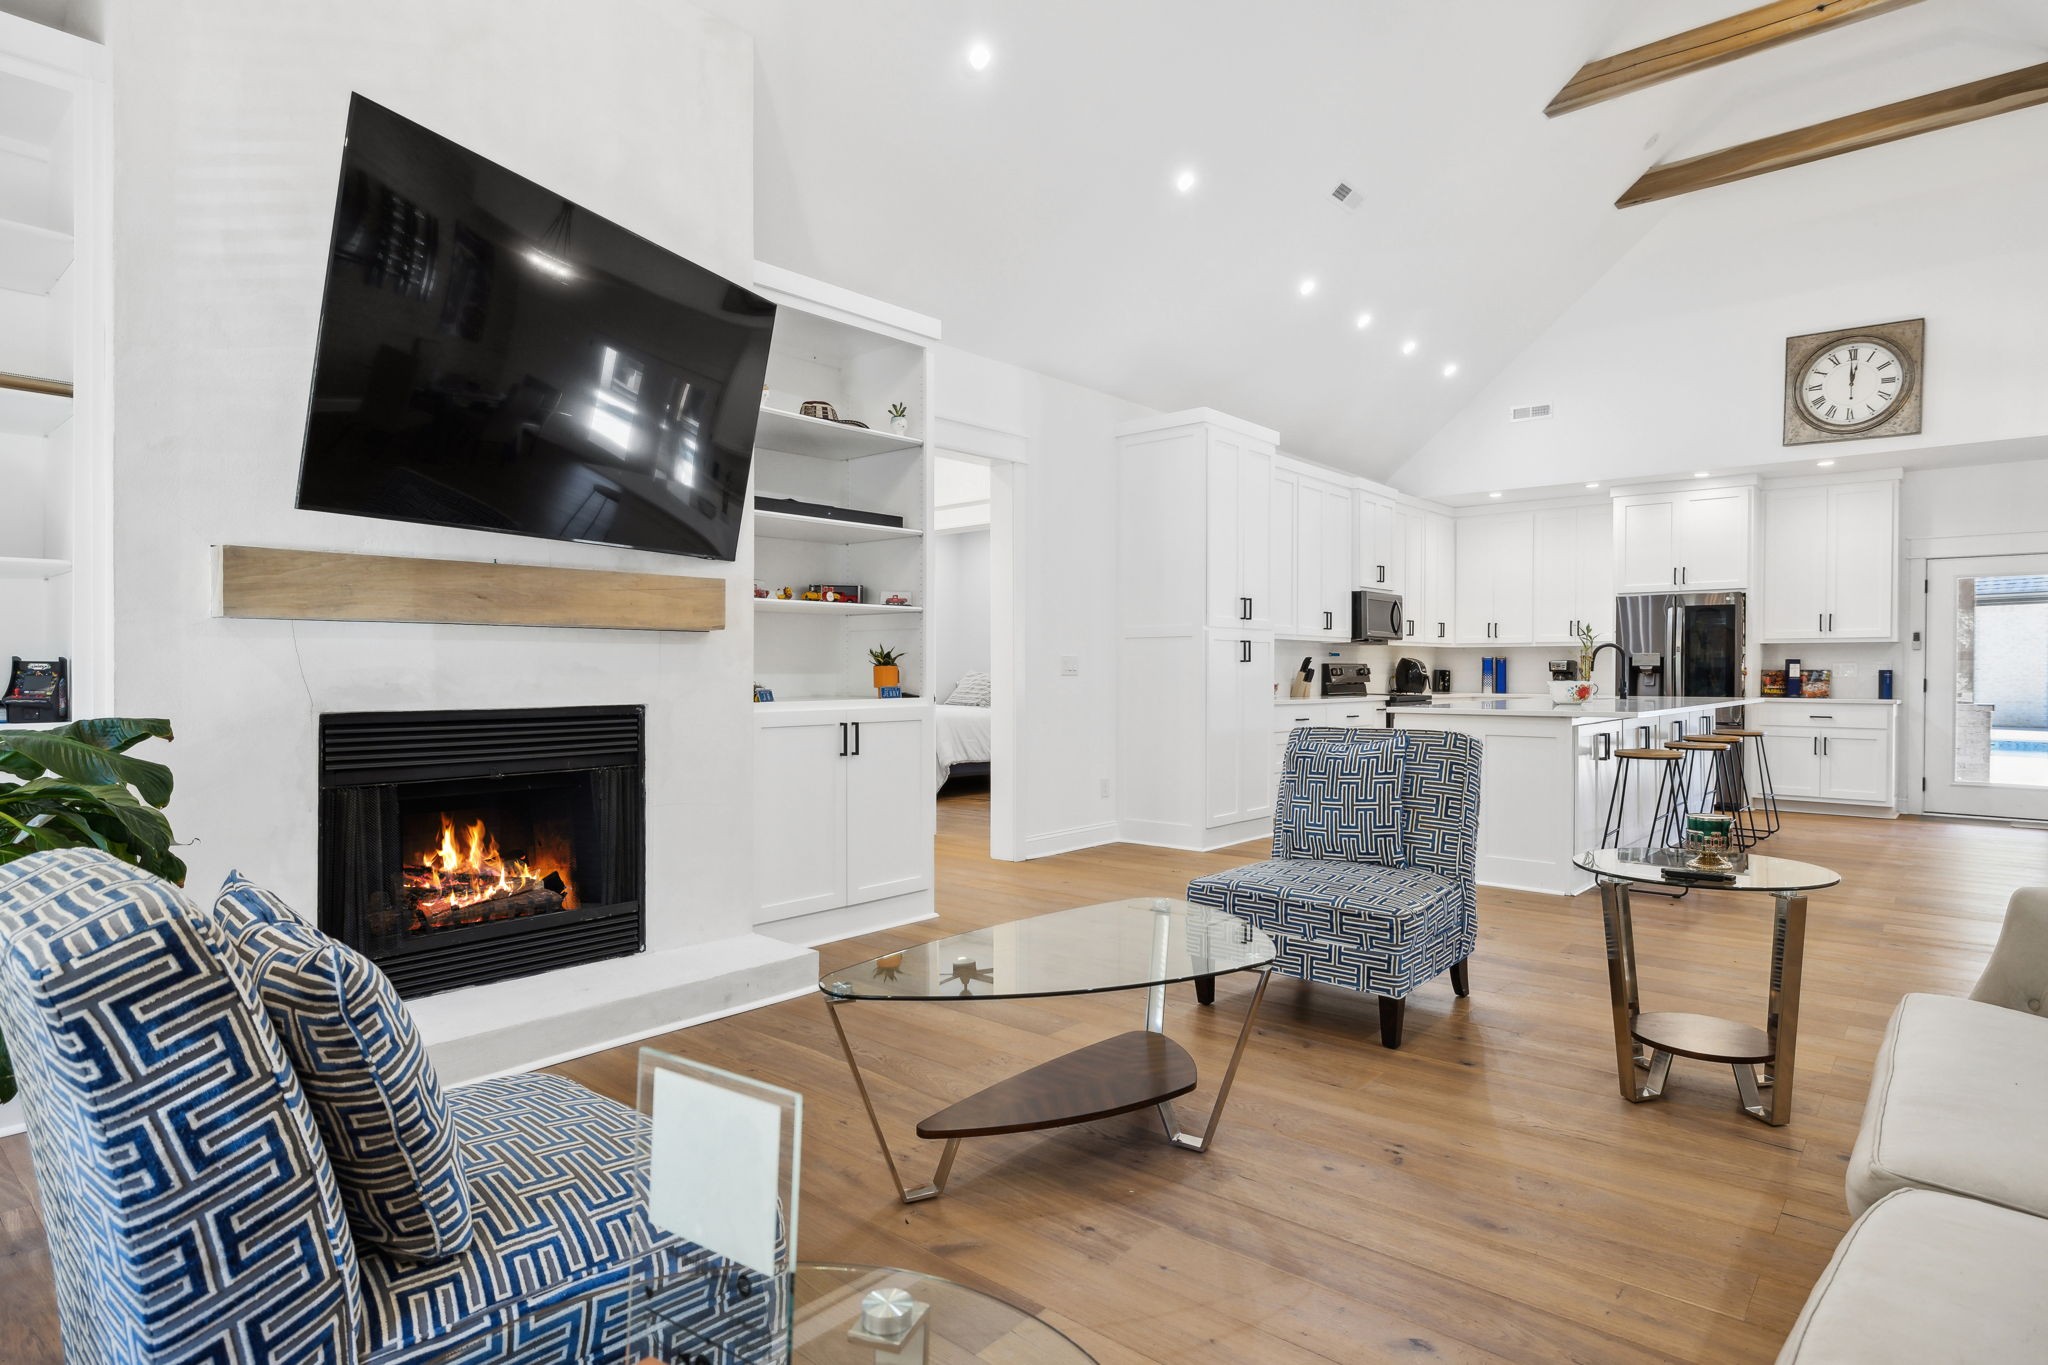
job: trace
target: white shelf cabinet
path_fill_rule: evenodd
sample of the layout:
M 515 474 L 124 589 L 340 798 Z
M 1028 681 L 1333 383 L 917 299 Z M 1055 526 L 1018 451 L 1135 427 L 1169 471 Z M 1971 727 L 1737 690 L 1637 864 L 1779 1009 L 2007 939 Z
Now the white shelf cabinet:
M 756 924 L 766 923 L 929 890 L 933 883 L 934 775 L 928 712 L 920 706 L 898 715 L 871 707 L 782 711 L 764 707 L 755 717 Z
M 28 223 L 0 217 L 0 289 L 40 296 L 49 294 L 69 268 L 74 258 L 75 242 L 71 234 Z
M 768 511 L 756 511 L 756 538 L 845 545 L 920 538 L 924 532 L 912 527 L 897 527 L 861 522 Z
M 754 598 L 755 611 L 762 614 L 828 617 L 894 616 L 914 616 L 922 613 L 923 608 L 915 605 L 897 606 L 875 603 L 851 603 L 770 598 Z
M 855 459 L 917 448 L 923 445 L 922 438 L 811 417 L 765 406 L 761 411 L 756 446 L 793 454 L 824 459 Z
M 0 376 L 0 435 L 17 435 L 35 437 L 48 436 L 71 417 L 73 402 L 70 396 L 28 390 L 8 385 L 6 376 Z
M 1818 698 L 1814 699 L 1766 699 L 1751 704 L 1751 723 L 1763 731 L 1775 789 L 1781 798 L 1858 806 L 1891 807 L 1896 803 L 1897 705 L 1886 703 Z
M 1621 594 L 1657 592 L 1746 590 L 1750 585 L 1755 498 L 1752 486 L 1738 485 L 1630 495 L 1613 499 L 1614 591 Z
M 1897 639 L 1897 590 L 1900 567 L 1898 481 L 1897 480 L 1810 483 L 1767 489 L 1763 496 L 1763 640 L 1775 642 L 1832 641 L 1891 641 Z

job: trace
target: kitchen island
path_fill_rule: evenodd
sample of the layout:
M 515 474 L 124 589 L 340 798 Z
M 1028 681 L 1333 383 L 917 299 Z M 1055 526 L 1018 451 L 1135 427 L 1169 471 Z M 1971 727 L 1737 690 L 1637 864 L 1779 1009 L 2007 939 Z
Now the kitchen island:
M 1389 706 L 1384 712 L 1389 728 L 1455 731 L 1478 737 L 1484 745 L 1477 878 L 1485 885 L 1568 895 L 1589 889 L 1593 879 L 1573 862 L 1585 850 L 1597 847 L 1621 760 L 1612 757 L 1615 749 L 1655 747 L 1670 739 L 1713 731 L 1717 719 L 1733 719 L 1751 699 L 1700 697 L 1596 699 L 1581 705 L 1557 705 L 1545 698 L 1442 699 L 1425 706 Z M 1620 842 L 1626 845 L 1644 844 L 1652 821 L 1657 772 L 1634 774 Z

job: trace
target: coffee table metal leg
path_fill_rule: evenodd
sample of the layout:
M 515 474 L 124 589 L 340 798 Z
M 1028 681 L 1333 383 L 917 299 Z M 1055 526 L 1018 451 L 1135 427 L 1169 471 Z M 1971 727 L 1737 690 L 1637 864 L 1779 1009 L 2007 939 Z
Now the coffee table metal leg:
M 1655 1099 L 1663 1094 L 1671 1064 L 1671 1054 L 1653 1050 L 1647 1052 L 1632 1038 L 1635 1019 L 1639 1011 L 1639 990 L 1629 901 L 1630 889 L 1626 881 L 1602 879 L 1600 883 L 1620 1095 L 1634 1104 Z M 1639 1069 L 1647 1073 L 1640 1081 L 1637 1076 Z
M 955 1160 L 960 1138 L 947 1139 L 934 1178 L 930 1183 L 907 1189 L 903 1182 L 847 1035 L 839 1018 L 839 1010 L 846 1001 L 828 1000 L 828 1012 L 891 1177 L 902 1202 L 908 1204 L 935 1198 L 943 1192 Z
M 1791 1119 L 1798 1016 L 1803 970 L 1803 946 L 1807 907 L 1806 896 L 1795 891 L 1776 894 L 1769 1007 L 1766 1031 L 1770 1040 L 1769 1088 L 1771 1093 L 1768 1105 L 1763 1102 L 1752 1075 L 1750 1086 L 1741 1086 L 1742 1076 L 1737 1074 L 1745 1112 L 1773 1126 L 1783 1126 Z
M 1269 967 L 1261 971 L 1205 1128 L 1199 1137 L 1180 1128 L 1171 1100 L 1162 1102 L 1156 1107 L 1170 1142 L 1179 1147 L 1197 1152 L 1206 1152 L 1215 1136 L 1271 975 Z M 1163 1031 L 1163 988 L 1152 988 L 1152 999 L 1148 1000 L 1147 1029 L 1156 1032 Z

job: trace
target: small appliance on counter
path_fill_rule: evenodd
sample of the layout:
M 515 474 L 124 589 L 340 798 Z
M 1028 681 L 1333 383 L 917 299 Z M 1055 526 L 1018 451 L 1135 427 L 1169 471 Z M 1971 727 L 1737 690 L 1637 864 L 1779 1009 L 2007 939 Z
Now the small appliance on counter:
M 1405 656 L 1396 662 L 1391 687 L 1392 693 L 1409 694 L 1427 693 L 1430 689 L 1428 670 L 1420 661 Z
M 68 721 L 70 717 L 68 689 L 68 658 L 51 661 L 25 661 L 13 656 L 5 690 L 0 692 L 0 717 L 8 723 L 35 723 Z
M 1442 693 L 1450 693 L 1453 689 L 1451 670 L 1447 669 L 1433 669 L 1430 675 L 1430 687 L 1433 692 Z
M 1324 697 L 1368 696 L 1372 673 L 1369 665 L 1344 663 L 1327 663 L 1322 666 L 1322 692 Z
M 1578 682 L 1578 665 L 1576 660 L 1549 660 L 1547 664 L 1551 682 Z

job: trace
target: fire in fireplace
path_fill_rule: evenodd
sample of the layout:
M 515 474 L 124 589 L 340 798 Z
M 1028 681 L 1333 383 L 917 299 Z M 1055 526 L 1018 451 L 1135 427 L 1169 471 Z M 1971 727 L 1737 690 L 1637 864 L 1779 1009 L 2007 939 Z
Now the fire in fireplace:
M 321 721 L 321 927 L 373 958 L 404 995 L 418 995 L 635 952 L 644 946 L 643 718 L 639 707 L 330 715 Z

